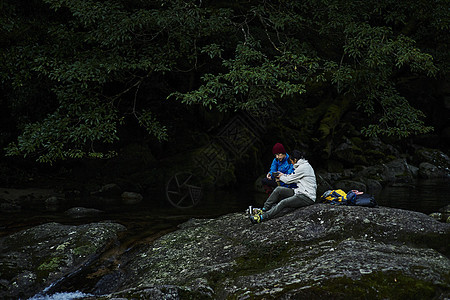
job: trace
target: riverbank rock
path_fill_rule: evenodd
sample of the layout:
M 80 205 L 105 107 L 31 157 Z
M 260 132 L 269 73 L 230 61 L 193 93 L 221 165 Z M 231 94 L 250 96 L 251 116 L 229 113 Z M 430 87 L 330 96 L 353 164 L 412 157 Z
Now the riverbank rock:
M 446 176 L 446 171 L 443 169 L 439 168 L 434 165 L 427 162 L 424 162 L 419 165 L 419 173 L 421 177 L 426 179 L 433 178 L 442 178 Z
M 116 198 L 120 198 L 120 197 L 122 193 L 122 189 L 117 184 L 113 183 L 109 184 L 107 184 L 103 186 L 97 191 L 91 192 L 91 195 L 96 196 L 107 197 Z
M 109 243 L 116 240 L 119 232 L 126 228 L 122 225 L 104 222 L 75 226 L 63 225 L 56 223 L 48 223 L 25 230 L 0 239 L 0 299 L 27 299 L 63 277 L 73 272 L 94 260 Z
M 54 197 L 59 199 L 62 196 L 55 191 L 50 189 L 32 188 L 21 189 L 5 188 L 0 188 L 0 213 L 8 213 L 21 211 L 23 207 L 30 206 L 34 204 L 45 205 L 48 199 Z
M 69 209 L 64 212 L 65 215 L 71 218 L 80 218 L 97 216 L 103 213 L 103 211 L 97 209 L 80 207 L 74 207 Z
M 450 223 L 450 205 L 446 205 L 448 206 L 443 207 L 437 212 L 431 213 L 430 216 L 435 219 L 439 221 L 444 222 Z
M 249 298 L 268 299 L 348 299 L 352 297 L 374 299 L 443 299 L 450 296 L 449 272 L 450 268 L 449 250 L 450 224 L 441 223 L 422 213 L 382 207 L 375 208 L 337 206 L 318 204 L 296 210 L 282 217 L 253 225 L 244 213 L 234 213 L 215 219 L 193 219 L 181 225 L 179 230 L 164 236 L 154 242 L 130 251 L 122 257 L 124 278 L 115 283 L 117 291 L 111 291 L 103 298 L 145 298 L 150 295 L 155 299 L 245 299 Z
M 129 204 L 131 205 L 139 203 L 142 201 L 143 197 L 141 194 L 134 192 L 124 192 L 121 194 L 122 202 L 125 204 Z

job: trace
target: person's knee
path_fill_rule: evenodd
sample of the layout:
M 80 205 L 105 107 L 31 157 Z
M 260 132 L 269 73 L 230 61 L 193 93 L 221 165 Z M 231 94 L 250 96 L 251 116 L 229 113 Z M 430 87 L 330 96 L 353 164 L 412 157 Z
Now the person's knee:
M 275 192 L 278 194 L 282 193 L 280 192 L 283 191 L 284 188 L 280 186 L 278 186 L 274 189 L 274 193 Z
M 279 208 L 282 209 L 286 207 L 290 207 L 290 205 L 291 207 L 290 202 L 285 199 L 281 200 L 278 204 Z
M 276 188 L 272 191 L 272 195 L 274 195 L 271 197 L 276 197 L 276 199 L 279 199 L 279 195 L 280 195 L 278 187 L 274 187 Z

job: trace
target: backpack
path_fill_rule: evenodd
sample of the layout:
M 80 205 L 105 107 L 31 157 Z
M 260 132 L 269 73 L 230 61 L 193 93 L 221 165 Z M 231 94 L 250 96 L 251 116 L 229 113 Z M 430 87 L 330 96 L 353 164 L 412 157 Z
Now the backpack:
M 340 189 L 336 189 L 338 190 L 329 190 L 324 193 L 320 198 L 320 202 L 335 205 L 347 205 L 347 193 Z
M 337 205 L 361 206 L 370 207 L 377 207 L 378 205 L 373 195 L 360 192 L 356 190 L 352 190 L 347 193 L 340 189 L 335 190 L 329 190 L 324 193 L 320 198 L 320 202 L 328 204 Z
M 371 207 L 377 207 L 378 205 L 373 195 L 367 194 L 353 190 L 348 192 L 347 195 L 347 204 L 350 205 L 362 206 Z

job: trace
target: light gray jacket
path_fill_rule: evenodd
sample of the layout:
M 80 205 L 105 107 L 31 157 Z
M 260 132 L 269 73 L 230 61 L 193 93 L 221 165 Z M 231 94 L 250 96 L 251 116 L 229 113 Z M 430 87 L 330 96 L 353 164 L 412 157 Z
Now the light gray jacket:
M 308 197 L 314 201 L 316 200 L 316 192 L 317 186 L 316 179 L 314 171 L 312 167 L 307 160 L 303 159 L 299 159 L 294 165 L 294 173 L 287 175 L 281 175 L 280 180 L 287 184 L 296 183 L 298 187 L 294 189 L 295 194 L 300 194 L 298 193 L 304 194 Z

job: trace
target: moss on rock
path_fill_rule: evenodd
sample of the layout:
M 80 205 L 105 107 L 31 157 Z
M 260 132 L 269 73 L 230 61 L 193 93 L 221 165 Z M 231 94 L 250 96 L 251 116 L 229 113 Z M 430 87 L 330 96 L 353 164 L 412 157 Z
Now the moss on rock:
M 332 206 L 322 204 L 299 209 L 282 217 L 255 225 L 250 223 L 247 216 L 241 213 L 231 214 L 212 220 L 193 220 L 183 225 L 179 231 L 166 235 L 136 256 L 130 257 L 125 270 L 130 277 L 123 282 L 122 288 L 138 289 L 150 286 L 175 285 L 187 295 L 226 299 L 241 298 L 289 298 L 306 295 L 331 295 L 339 297 L 339 290 L 351 296 L 370 286 L 376 286 L 378 290 L 367 294 L 369 298 L 388 295 L 397 296 L 394 284 L 381 289 L 386 281 L 401 278 L 405 285 L 413 280 L 424 283 L 412 285 L 405 295 L 418 294 L 439 296 L 449 288 L 448 275 L 449 259 L 444 255 L 448 250 L 448 245 L 443 241 L 450 236 L 450 227 L 422 214 L 397 209 Z
M 358 281 L 347 277 L 343 277 L 330 279 L 325 279 L 318 284 L 312 283 L 312 285 L 294 293 L 296 297 L 307 299 L 317 299 L 321 298 L 330 299 L 418 299 L 432 299 L 441 294 L 445 287 L 412 277 L 403 275 L 401 272 L 391 271 L 386 272 L 376 272 L 364 275 Z M 298 287 L 292 286 L 291 288 L 294 290 Z M 285 293 L 289 293 L 287 290 Z

